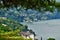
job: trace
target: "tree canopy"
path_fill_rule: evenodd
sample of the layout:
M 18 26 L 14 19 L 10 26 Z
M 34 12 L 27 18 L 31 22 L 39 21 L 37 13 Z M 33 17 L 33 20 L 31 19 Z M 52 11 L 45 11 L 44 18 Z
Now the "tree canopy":
M 55 5 L 55 0 L 1 0 L 0 4 L 4 4 L 2 5 L 8 7 L 13 6 L 17 6 L 21 5 L 22 7 L 31 8 L 38 8 L 38 9 L 43 6 L 44 7 L 48 6 L 49 4 L 49 6 L 54 5 Z
M 49 38 L 46 40 L 55 40 L 55 38 Z

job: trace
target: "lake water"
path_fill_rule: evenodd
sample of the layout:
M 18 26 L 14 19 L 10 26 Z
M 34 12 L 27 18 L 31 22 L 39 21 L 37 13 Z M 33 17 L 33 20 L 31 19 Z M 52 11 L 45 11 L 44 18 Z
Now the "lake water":
M 37 22 L 27 23 L 25 22 L 21 24 L 29 25 L 28 26 L 28 28 L 33 30 L 36 34 L 38 38 L 38 40 L 42 39 L 41 38 L 41 36 L 43 40 L 47 40 L 47 38 L 52 37 L 50 38 L 55 38 L 56 40 L 60 40 L 60 19 L 57 19 L 53 20 L 41 21 Z

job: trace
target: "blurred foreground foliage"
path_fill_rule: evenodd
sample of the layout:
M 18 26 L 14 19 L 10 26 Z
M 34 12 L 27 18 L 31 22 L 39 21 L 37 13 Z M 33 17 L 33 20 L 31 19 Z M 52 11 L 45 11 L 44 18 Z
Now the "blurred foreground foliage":
M 20 6 L 25 7 L 27 10 L 29 8 L 41 10 L 41 7 L 46 7 L 47 8 L 49 6 L 55 6 L 55 4 L 56 0 L 2 0 L 2 2 L 0 4 L 1 6 L 0 7 L 5 7 L 16 6 L 14 7 Z

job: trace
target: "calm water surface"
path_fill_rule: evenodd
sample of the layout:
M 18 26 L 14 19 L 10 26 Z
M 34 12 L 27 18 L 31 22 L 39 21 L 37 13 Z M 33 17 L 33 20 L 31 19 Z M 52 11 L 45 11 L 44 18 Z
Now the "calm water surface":
M 40 40 L 40 39 L 42 35 L 43 40 L 45 40 L 50 37 L 52 37 L 56 39 L 56 40 L 60 40 L 60 19 L 55 19 L 57 20 L 50 20 L 37 22 L 27 23 L 26 22 L 21 24 L 25 24 L 28 25 L 28 28 L 33 30 L 36 34 L 39 40 Z

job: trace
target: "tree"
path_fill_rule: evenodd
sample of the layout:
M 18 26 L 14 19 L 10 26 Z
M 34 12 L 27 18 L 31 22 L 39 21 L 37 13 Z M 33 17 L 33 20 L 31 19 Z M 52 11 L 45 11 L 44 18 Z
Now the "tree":
M 42 40 L 42 36 L 41 39 Z
M 26 9 L 30 8 L 35 9 L 39 9 L 40 11 L 41 7 L 45 7 L 53 5 L 52 6 L 56 5 L 55 4 L 55 0 L 2 0 L 3 2 L 3 4 L 5 7 L 16 6 L 16 7 L 20 5 L 21 6 L 26 8 Z
M 55 40 L 55 38 L 49 38 L 46 40 Z

